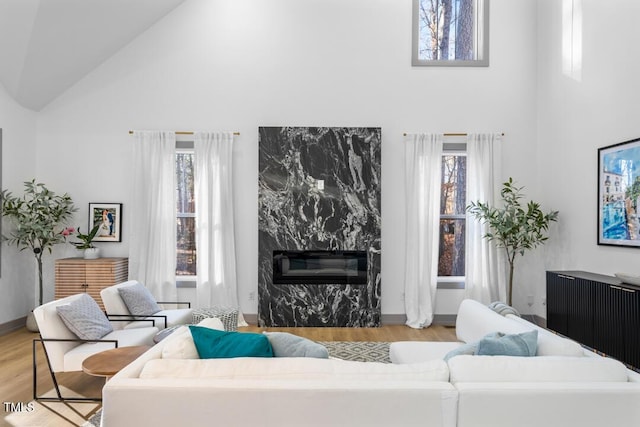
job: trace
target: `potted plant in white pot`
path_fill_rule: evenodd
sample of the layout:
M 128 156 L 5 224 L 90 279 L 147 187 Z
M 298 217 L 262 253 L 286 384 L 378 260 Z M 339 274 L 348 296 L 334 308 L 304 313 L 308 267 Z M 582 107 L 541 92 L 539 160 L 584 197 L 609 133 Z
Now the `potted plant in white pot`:
M 521 202 L 523 187 L 516 187 L 511 177 L 503 186 L 501 191 L 502 207 L 493 207 L 488 204 L 479 201 L 473 202 L 467 207 L 468 212 L 478 220 L 488 225 L 489 230 L 483 237 L 490 241 L 496 241 L 497 247 L 505 250 L 509 267 L 508 292 L 508 304 L 512 306 L 513 282 L 515 260 L 517 255 L 523 256 L 526 250 L 532 249 L 545 242 L 549 238 L 545 233 L 548 229 L 550 222 L 557 221 L 558 211 L 551 211 L 545 214 L 538 203 L 531 201 L 524 207 Z
M 36 260 L 38 271 L 38 306 L 43 304 L 43 281 L 42 258 L 47 250 L 50 254 L 54 245 L 65 242 L 72 230 L 64 226 L 76 210 L 70 196 L 66 193 L 59 195 L 47 189 L 43 183 L 36 183 L 35 179 L 24 183 L 25 189 L 23 196 L 16 196 L 7 190 L 3 190 L 0 194 L 2 210 L 2 216 L 7 218 L 12 227 L 8 233 L 1 237 L 10 244 L 14 244 L 21 250 L 27 249 L 32 252 Z M 30 330 L 35 330 L 31 325 Z
M 77 232 L 75 236 L 81 241 L 79 242 L 70 242 L 78 249 L 84 251 L 83 255 L 84 259 L 95 259 L 99 258 L 99 249 L 93 245 L 93 239 L 95 238 L 100 227 L 100 223 L 97 223 L 89 232 L 88 234 L 84 234 L 80 233 L 80 227 L 77 228 Z

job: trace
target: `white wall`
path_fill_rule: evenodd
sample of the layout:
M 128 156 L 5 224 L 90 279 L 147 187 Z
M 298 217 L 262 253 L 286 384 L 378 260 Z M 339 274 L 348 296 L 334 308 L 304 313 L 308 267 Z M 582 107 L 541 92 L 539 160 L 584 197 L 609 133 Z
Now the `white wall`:
M 256 313 L 258 307 L 248 294 L 257 290 L 257 126 L 382 126 L 382 228 L 382 314 L 404 313 L 402 276 L 404 239 L 403 131 L 459 132 L 500 131 L 507 133 L 504 144 L 505 176 L 512 175 L 524 185 L 537 187 L 536 148 L 536 1 L 493 0 L 491 4 L 491 66 L 487 68 L 439 68 L 411 67 L 411 0 L 247 0 L 187 1 L 43 110 L 38 117 L 38 175 L 52 186 L 69 192 L 81 209 L 76 222 L 85 228 L 88 202 L 124 202 L 123 243 L 101 245 L 105 256 L 127 256 L 128 248 L 132 139 L 127 133 L 129 129 L 232 130 L 241 132 L 234 149 L 234 182 L 240 307 L 247 313 Z M 438 304 L 438 312 L 453 313 L 457 305 L 448 300 Z M 74 256 L 71 248 L 57 256 Z M 54 282 L 49 277 L 51 297 Z
M 24 182 L 36 177 L 36 160 L 35 151 L 36 131 L 36 114 L 18 105 L 8 94 L 2 84 L 0 84 L 0 127 L 2 131 L 2 188 L 7 189 L 16 194 L 21 194 Z M 27 251 L 19 252 L 15 246 L 8 246 L 2 242 L 2 249 L 0 280 L 0 325 L 24 316 L 36 306 L 36 263 L 32 253 Z M 2 230 L 6 233 L 7 229 L 5 224 Z
M 549 243 L 545 265 L 547 269 L 575 269 L 611 275 L 617 272 L 640 274 L 640 249 L 597 246 L 597 148 L 640 137 L 640 123 L 638 119 L 638 95 L 640 91 L 640 49 L 638 45 L 637 18 L 640 14 L 640 3 L 635 0 L 617 0 L 605 3 L 593 0 L 582 0 L 582 70 L 578 80 L 563 72 L 562 39 L 563 35 L 562 2 L 555 0 L 540 0 L 538 5 L 539 21 L 538 52 L 539 56 L 538 139 L 541 188 L 553 190 L 542 193 L 545 203 L 560 211 L 560 222 L 557 237 Z

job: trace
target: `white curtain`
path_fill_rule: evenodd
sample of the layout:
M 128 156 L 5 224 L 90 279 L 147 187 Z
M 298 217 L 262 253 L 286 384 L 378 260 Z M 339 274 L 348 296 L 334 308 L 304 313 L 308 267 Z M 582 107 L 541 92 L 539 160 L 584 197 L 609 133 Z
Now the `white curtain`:
M 407 317 L 407 325 L 414 328 L 421 328 L 429 326 L 433 322 L 437 281 L 438 248 L 440 203 L 441 161 L 443 143 L 442 135 L 426 134 L 416 134 L 406 136 L 405 147 L 406 227 L 405 232 L 406 243 L 405 250 L 405 309 Z
M 467 213 L 466 228 L 466 273 L 465 296 L 487 304 L 498 300 L 506 302 L 506 261 L 503 250 L 496 247 L 495 242 L 489 242 L 482 237 L 488 232 L 488 227 Z M 478 201 L 487 202 L 492 206 L 496 206 L 500 198 L 501 173 L 500 168 L 500 142 L 501 136 L 496 134 L 469 134 L 467 138 L 467 202 Z
M 133 133 L 135 140 L 133 154 L 133 197 L 131 210 L 129 270 L 129 278 L 137 280 L 145 285 L 159 301 L 177 301 L 177 292 L 175 282 L 176 248 L 176 213 L 175 194 L 176 190 L 175 173 L 175 132 L 137 131 Z
M 232 182 L 232 166 L 233 132 L 195 132 L 194 137 L 194 169 L 196 204 L 196 244 L 198 253 L 197 268 L 197 307 L 221 306 L 238 308 L 236 269 L 236 262 Z M 239 325 L 245 324 L 241 313 L 239 313 Z

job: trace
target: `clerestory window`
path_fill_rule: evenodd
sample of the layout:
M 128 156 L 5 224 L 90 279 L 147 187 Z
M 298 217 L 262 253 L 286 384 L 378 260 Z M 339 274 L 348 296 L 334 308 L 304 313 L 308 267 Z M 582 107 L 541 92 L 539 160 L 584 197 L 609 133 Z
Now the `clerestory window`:
M 413 32 L 412 65 L 417 66 L 489 66 L 489 0 L 414 0 L 413 9 Z

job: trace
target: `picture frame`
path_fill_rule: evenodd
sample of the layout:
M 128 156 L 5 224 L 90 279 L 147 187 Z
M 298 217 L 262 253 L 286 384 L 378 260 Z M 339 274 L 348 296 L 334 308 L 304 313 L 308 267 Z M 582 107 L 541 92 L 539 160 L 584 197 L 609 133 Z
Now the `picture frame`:
M 121 242 L 122 236 L 121 232 L 122 226 L 122 203 L 89 203 L 89 223 L 88 230 L 92 230 L 96 223 L 102 223 L 101 227 L 93 241 L 98 242 Z
M 640 138 L 638 138 L 598 149 L 598 245 L 605 245 L 631 247 L 640 247 L 640 217 L 637 212 L 640 207 Z

